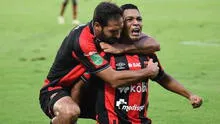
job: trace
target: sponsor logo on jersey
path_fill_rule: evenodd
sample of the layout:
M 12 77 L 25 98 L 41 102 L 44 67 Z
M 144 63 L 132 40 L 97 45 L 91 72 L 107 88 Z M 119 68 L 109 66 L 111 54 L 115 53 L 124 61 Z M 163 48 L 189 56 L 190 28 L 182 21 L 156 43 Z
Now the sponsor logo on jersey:
M 131 92 L 135 92 L 139 93 L 146 92 L 147 91 L 147 87 L 146 82 L 141 82 L 141 84 L 140 82 L 138 86 L 138 84 L 125 87 L 121 87 L 117 89 L 121 92 L 119 93 L 128 93 L 128 91 Z
M 141 67 L 141 64 L 139 63 L 128 63 L 129 68 L 134 67 Z
M 116 101 L 116 105 L 120 111 L 121 110 L 126 111 L 126 112 L 131 111 L 141 111 L 146 107 L 144 105 L 140 106 L 139 106 L 135 104 L 131 106 L 127 105 L 127 102 L 123 99 L 119 99 L 119 101 Z
M 122 62 L 120 62 L 116 64 L 116 69 L 120 70 L 125 69 L 125 66 L 126 64 Z

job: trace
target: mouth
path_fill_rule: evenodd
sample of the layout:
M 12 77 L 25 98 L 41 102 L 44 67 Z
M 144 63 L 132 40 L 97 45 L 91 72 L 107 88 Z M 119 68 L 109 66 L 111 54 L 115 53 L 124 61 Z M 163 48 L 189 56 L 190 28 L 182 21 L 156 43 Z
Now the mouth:
M 135 28 L 131 30 L 131 34 L 134 36 L 139 36 L 141 33 L 141 29 L 139 28 Z

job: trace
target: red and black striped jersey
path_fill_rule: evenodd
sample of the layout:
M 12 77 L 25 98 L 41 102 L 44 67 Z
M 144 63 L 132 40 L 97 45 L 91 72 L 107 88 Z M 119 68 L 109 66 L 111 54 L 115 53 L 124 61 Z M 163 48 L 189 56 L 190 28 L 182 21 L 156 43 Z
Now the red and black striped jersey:
M 54 61 L 52 67 L 51 67 L 42 89 L 41 88 L 41 93 L 53 90 L 72 86 L 75 82 L 79 80 L 81 75 L 86 71 L 90 73 L 95 73 L 103 70 L 109 67 L 109 63 L 105 59 L 101 57 L 103 53 L 99 53 L 98 48 L 96 43 L 96 39 L 94 35 L 92 24 L 92 22 L 91 22 L 86 25 L 82 25 L 75 28 L 66 36 L 61 45 L 58 51 Z
M 98 88 L 98 92 L 96 105 L 97 119 L 98 123 L 103 124 L 151 124 L 151 119 L 147 118 L 148 96 L 148 79 L 137 82 L 132 84 L 132 85 L 120 87 L 118 88 L 112 88 L 109 84 L 104 82 L 100 83 L 101 86 Z M 157 58 L 156 54 L 141 55 L 133 54 L 126 54 L 122 55 L 116 55 L 108 57 L 110 61 L 110 65 L 116 70 L 118 71 L 125 70 L 137 70 L 141 69 L 145 67 L 144 63 L 148 61 L 150 57 L 151 58 L 152 58 L 154 62 L 159 62 Z M 152 80 L 157 80 L 161 78 L 164 74 L 164 72 L 160 64 L 159 63 L 159 68 L 160 68 L 158 76 L 154 79 Z

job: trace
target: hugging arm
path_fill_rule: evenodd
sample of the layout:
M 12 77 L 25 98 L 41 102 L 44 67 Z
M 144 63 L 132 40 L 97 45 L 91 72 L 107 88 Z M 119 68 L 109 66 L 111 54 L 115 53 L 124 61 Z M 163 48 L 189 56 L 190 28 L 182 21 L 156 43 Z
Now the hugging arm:
M 153 63 L 153 61 L 151 58 L 146 68 L 139 70 L 132 71 L 132 70 L 117 71 L 113 69 L 110 67 L 100 72 L 96 73 L 97 77 L 98 76 L 107 82 L 113 87 L 115 88 L 118 87 L 132 84 L 132 83 L 140 81 L 152 76 L 157 75 L 159 70 L 158 63 Z
M 115 54 L 128 53 L 140 53 L 145 54 L 152 53 L 156 52 L 160 50 L 160 45 L 154 38 L 150 37 L 146 36 L 148 35 L 144 35 L 139 39 L 141 40 L 135 41 L 134 40 L 132 44 L 122 44 L 118 43 L 112 44 L 111 45 L 103 42 L 100 43 L 101 48 L 105 51 L 104 52 Z

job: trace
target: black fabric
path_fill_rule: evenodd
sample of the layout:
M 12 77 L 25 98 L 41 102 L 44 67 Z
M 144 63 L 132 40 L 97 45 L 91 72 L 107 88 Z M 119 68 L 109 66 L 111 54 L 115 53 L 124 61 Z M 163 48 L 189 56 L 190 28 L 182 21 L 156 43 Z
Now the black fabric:
M 65 96 L 70 96 L 70 93 L 62 89 L 58 89 L 60 90 L 53 90 L 53 91 L 41 94 L 39 99 L 40 101 L 41 108 L 46 115 L 51 119 L 55 116 L 53 112 L 53 107 L 56 102 L 57 101 L 61 98 Z M 52 98 L 50 97 L 54 94 L 55 94 Z
M 94 119 L 95 121 L 96 117 L 96 112 L 95 107 L 97 96 L 97 86 L 98 88 L 96 81 L 98 80 L 96 79 L 92 76 L 90 80 L 90 82 L 86 83 L 84 87 L 81 90 L 80 105 L 79 104 L 81 113 L 79 117 L 80 118 L 87 118 Z
M 153 59 L 153 62 L 158 62 L 159 66 L 159 71 L 158 75 L 154 78 L 151 80 L 156 81 L 157 81 L 161 79 L 164 75 L 165 73 L 161 66 L 160 65 L 159 61 L 156 55 L 157 54 L 148 54 L 149 57 Z
M 100 87 L 98 87 L 97 100 L 96 106 L 96 110 L 98 118 L 98 123 L 103 124 L 109 124 L 109 120 L 107 111 L 105 107 L 105 82 L 102 80 L 98 78 L 97 77 L 97 81 L 100 82 Z
M 77 29 L 77 31 L 74 30 L 70 32 L 70 34 L 65 38 L 60 47 L 58 51 L 55 59 L 47 77 L 47 79 L 51 80 L 52 81 L 58 78 L 60 78 L 64 76 L 69 72 L 76 66 L 80 63 L 75 59 L 72 56 L 73 43 L 76 42 L 75 39 L 80 36 L 79 35 L 79 34 L 75 32 L 77 32 L 81 33 L 81 30 Z
M 139 113 L 139 117 L 141 120 L 141 124 L 151 124 L 151 120 L 149 119 L 145 119 L 147 118 L 143 115 L 146 114 L 144 112 L 146 111 L 142 111 Z M 141 68 L 145 68 L 145 63 L 143 63 L 147 61 L 147 59 L 146 55 L 139 55 L 139 59 L 141 64 Z M 142 94 L 141 105 L 146 104 L 146 99 L 147 101 L 146 96 L 147 94 L 144 92 Z M 148 79 L 144 80 L 143 79 L 142 84 L 144 82 L 147 88 L 148 86 Z M 148 106 L 148 102 L 147 105 L 145 109 L 147 110 Z
M 128 63 L 127 59 L 125 55 L 117 55 L 113 56 L 115 57 L 115 62 L 116 70 L 119 71 L 125 70 L 129 70 Z M 116 106 L 115 108 L 115 110 L 118 116 L 118 119 L 120 120 L 118 120 L 120 124 L 131 124 L 128 120 L 127 112 L 125 111 L 124 110 L 122 114 L 122 110 L 119 110 Z M 124 102 L 128 102 L 129 100 L 129 95 L 130 91 L 129 91 L 126 93 L 120 93 L 120 91 L 119 90 L 115 90 L 115 107 L 116 105 L 116 102 L 123 98 L 126 101 Z M 123 66 L 121 65 L 122 63 L 123 65 Z

